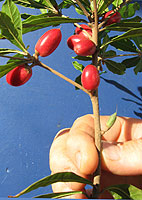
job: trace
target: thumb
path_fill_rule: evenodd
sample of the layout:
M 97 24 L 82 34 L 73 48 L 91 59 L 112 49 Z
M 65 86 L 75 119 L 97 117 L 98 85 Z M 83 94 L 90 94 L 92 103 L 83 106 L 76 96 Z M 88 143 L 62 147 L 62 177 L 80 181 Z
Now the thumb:
M 113 174 L 120 175 L 125 175 L 123 176 L 132 175 L 138 175 L 142 174 L 142 139 L 134 139 L 136 140 L 132 140 L 124 142 L 118 142 L 118 143 L 103 141 L 102 160 L 102 167 L 104 170 L 112 172 Z

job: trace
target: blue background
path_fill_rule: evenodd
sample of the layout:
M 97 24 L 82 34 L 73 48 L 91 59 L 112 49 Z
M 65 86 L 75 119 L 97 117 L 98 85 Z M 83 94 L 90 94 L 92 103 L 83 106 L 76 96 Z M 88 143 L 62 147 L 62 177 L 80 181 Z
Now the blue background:
M 88 113 L 92 113 L 91 103 L 89 97 L 83 92 L 78 90 L 76 91 L 73 86 L 44 69 L 37 66 L 33 68 L 33 76 L 27 84 L 19 87 L 13 87 L 7 84 L 5 77 L 1 78 L 0 83 L 0 197 L 5 197 L 16 194 L 26 187 L 33 183 L 33 182 L 50 174 L 49 163 L 49 152 L 51 144 L 56 133 L 63 128 L 70 127 L 76 118 Z M 140 73 L 136 76 L 133 71 L 133 69 L 129 69 L 124 76 L 115 75 L 110 72 L 103 74 L 99 89 L 100 115 L 109 115 L 116 111 L 116 106 L 118 106 L 118 116 L 126 116 L 138 118 L 142 118 L 142 74 Z M 74 53 L 67 47 L 66 42 L 67 38 L 74 33 L 74 26 L 69 24 L 64 24 L 61 26 L 62 36 L 62 40 L 59 46 L 53 54 L 48 57 L 41 59 L 44 63 L 74 80 L 79 75 L 79 71 L 75 70 L 72 64 Z M 32 55 L 34 52 L 34 47 L 39 37 L 50 28 L 45 28 L 45 29 L 23 35 L 23 39 L 26 45 L 30 45 L 29 51 Z M 51 187 L 43 188 L 25 195 L 22 197 L 31 197 L 34 195 L 51 192 Z M 0 47 L 14 48 L 7 40 L 0 40 Z M 69 16 L 75 17 L 74 9 L 70 9 L 69 11 L 65 10 L 64 13 Z M 38 14 L 40 11 L 28 9 L 29 14 Z M 0 58 L 1 65 L 5 63 L 6 59 Z M 24 13 L 25 9 L 19 6 L 20 12 Z M 136 14 L 142 16 L 141 10 Z M 122 60 L 116 59 L 120 62 Z M 86 65 L 90 63 L 85 63 Z

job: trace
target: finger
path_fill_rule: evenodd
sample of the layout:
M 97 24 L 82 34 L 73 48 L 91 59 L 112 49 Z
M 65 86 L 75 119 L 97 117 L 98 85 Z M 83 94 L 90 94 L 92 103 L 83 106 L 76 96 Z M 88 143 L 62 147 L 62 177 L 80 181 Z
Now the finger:
M 138 175 L 142 174 L 142 139 L 137 139 L 139 140 L 131 140 L 126 142 L 118 143 L 103 142 L 102 161 L 102 168 L 113 173 L 113 174 L 120 175 L 129 175 L 127 176 L 134 175 Z

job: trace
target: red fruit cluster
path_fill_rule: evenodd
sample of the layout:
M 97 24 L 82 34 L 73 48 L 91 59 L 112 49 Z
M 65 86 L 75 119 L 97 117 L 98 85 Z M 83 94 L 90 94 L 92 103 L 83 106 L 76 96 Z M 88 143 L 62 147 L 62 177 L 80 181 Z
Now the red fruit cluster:
M 121 14 L 118 12 L 116 12 L 113 14 L 112 15 L 107 21 L 105 25 L 106 26 L 110 25 L 114 23 L 119 23 L 121 20 Z M 103 21 L 104 20 L 112 13 L 112 10 L 110 10 L 110 11 L 106 13 L 103 17 Z
M 87 34 L 83 31 L 81 30 L 83 29 L 87 31 L 90 36 L 92 36 L 92 29 L 88 26 L 84 24 L 81 25 L 82 29 L 78 27 L 75 30 L 75 35 L 70 36 L 67 41 L 68 47 L 72 49 L 77 55 L 84 56 L 88 56 L 94 54 L 96 50 L 96 45 L 88 38 Z
M 18 66 L 9 72 L 7 73 L 6 78 L 7 83 L 13 86 L 20 86 L 24 84 L 31 78 L 32 74 L 32 69 L 26 68 L 25 65 L 22 65 Z
M 81 82 L 84 88 L 90 91 L 93 91 L 97 89 L 99 85 L 100 81 L 100 77 L 99 73 L 97 69 L 94 65 L 87 65 L 84 69 L 81 76 Z
M 49 56 L 58 46 L 60 42 L 62 37 L 61 30 L 59 29 L 52 29 L 48 31 L 42 35 L 38 41 L 35 46 L 35 55 L 37 55 L 43 57 Z

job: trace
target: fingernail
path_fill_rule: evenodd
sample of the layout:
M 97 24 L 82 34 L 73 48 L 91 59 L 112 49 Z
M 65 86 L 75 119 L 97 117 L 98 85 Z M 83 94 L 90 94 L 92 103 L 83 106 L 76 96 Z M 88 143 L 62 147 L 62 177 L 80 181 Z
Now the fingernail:
M 109 141 L 109 143 L 105 141 L 103 143 L 103 151 L 102 152 L 103 154 L 107 159 L 117 161 L 115 160 L 120 160 L 121 156 L 120 158 L 121 150 L 120 146 L 117 145 L 119 144 L 110 143 Z
M 78 168 L 80 169 L 81 165 L 80 167 L 81 163 L 81 154 L 82 153 L 78 152 L 76 154 L 76 163 Z

